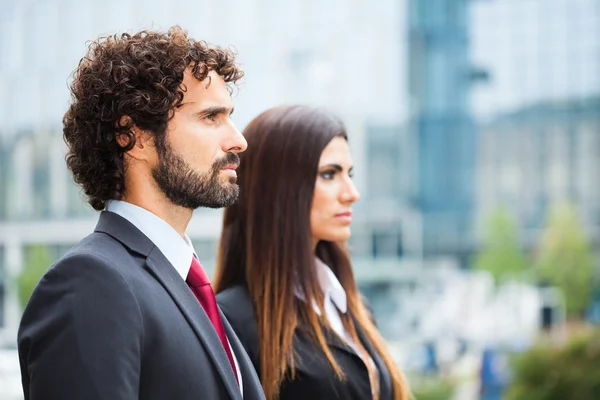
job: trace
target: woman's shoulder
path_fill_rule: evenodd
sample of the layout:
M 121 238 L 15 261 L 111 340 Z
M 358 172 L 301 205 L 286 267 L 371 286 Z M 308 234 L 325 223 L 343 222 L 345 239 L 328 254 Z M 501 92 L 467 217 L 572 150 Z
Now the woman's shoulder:
M 253 306 L 248 289 L 247 289 L 246 285 L 238 284 L 219 292 L 216 296 L 217 303 L 225 315 L 229 320 L 234 320 L 239 322 L 243 322 L 254 319 L 254 311 Z
M 258 327 L 257 325 L 256 316 L 247 286 L 239 284 L 231 287 L 219 292 L 216 296 L 218 304 L 225 317 L 235 332 L 249 356 L 255 368 L 258 372 L 259 358 L 260 358 L 259 349 Z

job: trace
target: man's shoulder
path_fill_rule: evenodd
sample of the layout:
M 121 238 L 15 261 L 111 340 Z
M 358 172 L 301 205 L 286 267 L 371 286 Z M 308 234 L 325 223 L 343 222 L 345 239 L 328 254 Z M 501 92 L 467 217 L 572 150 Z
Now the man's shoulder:
M 110 259 L 113 256 L 119 255 L 122 253 L 128 253 L 128 251 L 123 244 L 111 236 L 101 232 L 93 232 L 87 236 L 65 253 L 64 257 L 75 255 L 105 256 Z
M 125 246 L 117 240 L 106 234 L 99 232 L 94 232 L 83 239 L 69 250 L 52 265 L 51 269 L 62 268 L 67 268 L 71 265 L 100 266 L 111 268 L 117 268 L 124 263 L 124 261 L 131 258 L 131 254 Z
M 81 306 L 81 302 L 93 295 L 117 297 L 128 302 L 133 298 L 132 284 L 137 278 L 127 271 L 143 270 L 139 268 L 131 268 L 132 258 L 124 247 L 113 239 L 93 233 L 74 246 L 54 263 L 48 269 L 41 277 L 31 295 L 26 308 L 27 316 L 40 310 L 53 307 L 60 303 L 65 308 L 75 309 Z

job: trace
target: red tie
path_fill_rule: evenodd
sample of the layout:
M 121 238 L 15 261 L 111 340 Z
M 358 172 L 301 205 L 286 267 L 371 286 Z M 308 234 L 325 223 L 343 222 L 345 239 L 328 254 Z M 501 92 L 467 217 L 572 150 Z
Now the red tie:
M 186 282 L 200 303 L 214 327 L 221 341 L 232 367 L 236 379 L 238 381 L 237 372 L 230 347 L 228 342 L 220 315 L 215 296 L 211 286 L 210 281 L 201 265 L 197 259 L 193 256 L 191 265 L 187 277 Z

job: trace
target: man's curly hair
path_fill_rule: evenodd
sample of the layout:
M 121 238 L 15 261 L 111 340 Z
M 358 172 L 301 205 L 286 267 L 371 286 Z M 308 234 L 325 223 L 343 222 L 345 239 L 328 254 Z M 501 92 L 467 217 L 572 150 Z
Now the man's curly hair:
M 63 135 L 69 149 L 65 160 L 74 177 L 75 182 L 81 185 L 92 207 L 97 210 L 103 210 L 108 200 L 121 198 L 124 191 L 124 154 L 136 144 L 132 130 L 133 126 L 152 133 L 158 143 L 163 142 L 168 122 L 182 101 L 185 89 L 182 85 L 185 69 L 190 67 L 195 78 L 202 82 L 211 70 L 216 72 L 228 83 L 235 83 L 243 77 L 243 72 L 234 63 L 235 56 L 232 51 L 189 38 L 186 31 L 176 26 L 166 32 L 144 31 L 131 35 L 127 33 L 100 38 L 89 45 L 87 53 L 74 72 L 71 87 L 72 99 L 71 104 L 63 119 Z M 118 135 L 127 135 L 129 141 L 127 146 L 120 146 L 117 141 Z

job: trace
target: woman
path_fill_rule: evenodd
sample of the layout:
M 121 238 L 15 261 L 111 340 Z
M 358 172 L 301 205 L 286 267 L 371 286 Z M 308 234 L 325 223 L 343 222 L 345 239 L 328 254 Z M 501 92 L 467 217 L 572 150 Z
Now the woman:
M 350 237 L 351 207 L 360 197 L 352 181 L 352 164 L 344 126 L 339 120 L 323 112 L 303 106 L 271 108 L 252 121 L 244 132 L 249 148 L 242 155 L 238 175 L 240 196 L 236 204 L 226 209 L 214 285 L 220 307 L 245 347 L 259 375 L 268 400 L 364 399 L 403 400 L 408 398 L 406 384 L 362 302 L 354 280 L 349 257 L 343 244 Z

